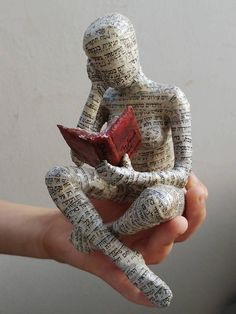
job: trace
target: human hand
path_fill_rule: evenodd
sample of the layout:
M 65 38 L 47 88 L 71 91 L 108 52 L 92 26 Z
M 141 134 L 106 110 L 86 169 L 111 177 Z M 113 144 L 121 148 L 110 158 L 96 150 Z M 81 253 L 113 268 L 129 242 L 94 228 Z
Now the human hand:
M 135 180 L 135 175 L 136 173 L 131 164 L 128 154 L 125 154 L 122 160 L 122 164 L 120 167 L 111 165 L 109 162 L 105 160 L 100 163 L 96 168 L 96 170 L 99 175 L 102 179 L 106 181 L 110 184 L 116 185 L 120 184 L 124 184 L 128 185 L 133 183 Z
M 99 277 L 105 281 L 127 299 L 135 303 L 147 306 L 153 306 L 142 292 L 132 284 L 120 269 L 107 257 L 98 251 L 87 254 L 78 252 L 68 240 L 70 234 L 72 230 L 72 225 L 62 216 L 60 212 L 55 212 L 51 218 L 43 238 L 46 257 L 68 264 L 91 273 Z M 143 256 L 147 264 L 158 264 L 168 255 L 173 246 L 174 242 L 179 242 L 188 238 L 201 224 L 205 217 L 205 202 L 207 195 L 207 191 L 204 185 L 197 179 L 195 175 L 191 175 L 187 186 L 185 217 L 179 217 L 155 227 L 145 230 L 133 235 L 126 236 L 122 236 L 121 240 L 132 249 L 140 252 Z M 97 210 L 102 217 L 105 223 L 115 220 L 123 214 L 130 204 L 119 204 L 106 200 L 94 200 L 93 202 Z

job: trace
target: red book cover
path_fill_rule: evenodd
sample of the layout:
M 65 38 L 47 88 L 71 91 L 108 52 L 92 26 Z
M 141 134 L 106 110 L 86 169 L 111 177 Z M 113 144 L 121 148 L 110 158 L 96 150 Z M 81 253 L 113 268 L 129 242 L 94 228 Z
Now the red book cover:
M 79 160 L 93 166 L 97 166 L 102 160 L 106 160 L 113 165 L 120 165 L 123 156 L 126 152 L 131 158 L 141 143 L 141 136 L 133 110 L 132 106 L 128 106 L 119 117 L 112 121 L 105 130 L 99 133 L 84 130 L 80 128 L 67 128 L 61 125 L 57 125 L 67 143 L 77 156 Z

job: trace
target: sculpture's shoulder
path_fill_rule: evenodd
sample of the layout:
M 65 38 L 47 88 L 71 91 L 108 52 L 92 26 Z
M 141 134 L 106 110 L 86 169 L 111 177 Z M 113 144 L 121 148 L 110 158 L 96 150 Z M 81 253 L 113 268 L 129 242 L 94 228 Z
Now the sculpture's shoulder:
M 117 101 L 125 101 L 134 100 L 136 101 L 141 100 L 145 101 L 145 100 L 158 103 L 158 104 L 162 103 L 166 105 L 167 103 L 173 108 L 174 104 L 178 103 L 180 104 L 186 102 L 186 98 L 184 94 L 179 87 L 174 85 L 157 83 L 151 80 L 146 80 L 144 84 L 139 84 L 133 85 L 123 90 L 119 90 L 109 87 L 104 94 L 103 99 L 105 103 L 111 103 Z
M 167 99 L 171 99 L 173 97 L 179 97 L 184 94 L 183 93 L 180 88 L 174 85 L 169 84 L 165 84 L 153 82 L 151 81 L 149 84 L 149 89 L 151 93 L 151 91 L 158 96 L 159 95 L 165 96 L 169 98 Z
M 149 93 L 155 96 L 164 96 L 170 99 L 174 96 L 178 97 L 181 94 L 183 94 L 180 88 L 174 85 L 161 83 L 158 83 L 152 80 L 148 79 L 146 79 L 140 86 L 137 90 L 137 92 L 144 93 Z M 135 93 L 135 87 L 133 90 L 134 90 Z
M 149 80 L 144 83 L 137 82 L 139 83 L 134 84 L 129 87 L 122 90 L 118 90 L 110 87 L 105 91 L 103 98 L 106 100 L 112 100 L 121 97 L 136 95 L 136 96 L 140 95 L 149 94 L 153 96 L 167 96 L 171 97 L 176 94 L 178 93 L 178 87 L 170 85 L 157 83 L 151 80 Z
M 189 108 L 190 106 L 185 94 L 182 91 L 178 86 L 167 84 L 157 84 L 157 88 L 156 89 L 155 94 L 162 99 L 164 99 L 167 101 L 168 107 L 171 111 L 172 110 L 180 109 L 180 107 L 185 107 L 185 109 Z

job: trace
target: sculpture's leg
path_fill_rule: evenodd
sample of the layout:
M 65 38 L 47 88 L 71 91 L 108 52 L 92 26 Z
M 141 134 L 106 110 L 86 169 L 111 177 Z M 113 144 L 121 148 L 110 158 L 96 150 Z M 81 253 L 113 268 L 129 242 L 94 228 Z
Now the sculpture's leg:
M 92 208 L 93 217 L 89 218 L 94 220 L 94 222 L 98 221 L 99 216 L 86 196 L 86 194 L 90 194 L 91 197 L 108 199 L 115 198 L 119 191 L 117 187 L 108 184 L 98 177 L 94 169 L 86 167 L 74 167 L 76 166 L 67 167 L 55 166 L 46 175 L 45 181 L 51 196 L 56 205 L 74 226 L 70 239 L 77 249 L 82 252 L 87 253 L 93 250 L 91 243 L 87 237 L 85 237 L 85 226 L 88 225 L 89 213 L 85 211 Z M 84 217 L 80 217 L 82 213 Z
M 74 233 L 72 233 L 72 242 L 77 248 L 89 252 L 88 243 L 92 243 L 94 247 L 100 250 L 106 255 L 126 274 L 130 281 L 142 291 L 143 291 L 152 303 L 159 307 L 168 306 L 172 298 L 172 293 L 168 286 L 146 266 L 141 254 L 130 249 L 117 239 L 103 223 L 101 218 L 85 194 L 91 191 L 91 185 L 94 192 L 96 184 L 92 183 L 91 179 L 95 179 L 96 175 L 88 172 L 84 168 L 68 167 L 55 167 L 47 173 L 46 182 L 49 191 L 53 199 L 58 207 L 71 222 L 75 226 Z M 105 184 L 100 191 L 100 195 L 114 197 L 117 192 L 116 187 L 107 187 Z M 99 190 L 99 183 L 97 187 Z M 88 242 L 83 242 L 85 240 Z
M 184 209 L 184 193 L 183 189 L 180 189 L 173 186 L 161 185 L 162 186 L 157 186 L 146 188 L 134 202 L 128 210 L 117 220 L 113 224 L 111 228 L 113 231 L 119 234 L 132 234 L 142 230 L 147 229 L 154 226 L 171 219 L 177 216 L 182 214 Z

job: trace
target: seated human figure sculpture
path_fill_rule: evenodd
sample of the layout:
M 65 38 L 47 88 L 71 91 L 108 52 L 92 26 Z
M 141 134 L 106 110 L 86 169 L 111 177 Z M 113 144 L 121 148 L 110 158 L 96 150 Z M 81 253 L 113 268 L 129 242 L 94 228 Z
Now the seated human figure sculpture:
M 192 149 L 190 107 L 186 98 L 180 89 L 174 86 L 156 83 L 146 77 L 142 71 L 139 61 L 138 48 L 134 29 L 130 21 L 125 17 L 119 14 L 112 14 L 97 19 L 87 29 L 84 36 L 84 49 L 88 59 L 87 71 L 92 84 L 88 99 L 85 105 L 77 126 L 89 131 L 99 132 L 104 124 L 109 123 L 123 111 L 128 105 L 133 107 L 142 137 L 142 142 L 136 154 L 130 159 L 126 153 L 121 166 L 114 166 L 104 161 L 95 168 L 82 163 L 72 150 L 72 159 L 77 166 L 55 166 L 46 174 L 46 183 L 50 194 L 56 205 L 74 226 L 70 240 L 79 251 L 88 253 L 93 250 L 100 250 L 111 259 L 126 275 L 133 284 L 143 291 L 152 303 L 159 307 L 168 306 L 172 297 L 172 293 L 169 287 L 147 267 L 141 254 L 130 249 L 119 240 L 119 235 L 133 234 L 169 220 L 183 213 L 184 207 L 184 188 L 191 170 L 192 158 Z M 120 202 L 131 201 L 132 205 L 120 218 L 108 225 L 104 224 L 101 218 L 89 198 L 110 199 Z

